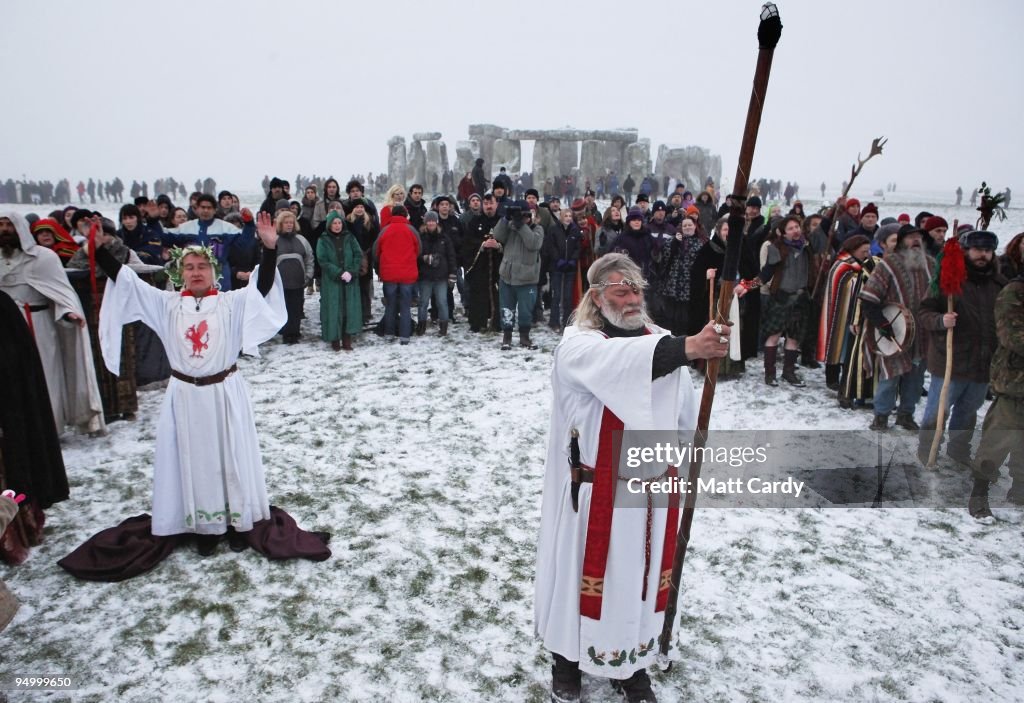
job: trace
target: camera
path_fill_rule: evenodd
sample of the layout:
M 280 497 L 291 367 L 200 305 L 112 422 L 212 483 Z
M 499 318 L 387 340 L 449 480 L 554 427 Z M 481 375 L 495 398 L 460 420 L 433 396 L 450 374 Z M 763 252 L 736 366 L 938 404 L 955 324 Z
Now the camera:
M 523 219 L 523 208 L 518 205 L 509 205 L 506 209 L 506 213 L 507 219 L 512 220 L 519 220 Z

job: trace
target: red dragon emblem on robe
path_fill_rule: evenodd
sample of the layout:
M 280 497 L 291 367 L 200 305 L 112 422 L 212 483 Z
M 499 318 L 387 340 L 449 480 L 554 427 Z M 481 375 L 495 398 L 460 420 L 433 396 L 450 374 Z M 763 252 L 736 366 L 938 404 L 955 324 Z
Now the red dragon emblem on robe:
M 208 348 L 209 335 L 207 322 L 204 320 L 197 324 L 189 327 L 185 333 L 185 339 L 191 343 L 192 347 L 191 358 L 202 358 L 202 352 Z

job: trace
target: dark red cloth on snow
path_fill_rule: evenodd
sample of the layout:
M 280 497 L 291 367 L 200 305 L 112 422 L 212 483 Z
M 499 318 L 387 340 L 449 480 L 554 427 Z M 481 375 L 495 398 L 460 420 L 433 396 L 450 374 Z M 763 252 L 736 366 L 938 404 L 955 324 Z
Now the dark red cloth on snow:
M 146 513 L 125 520 L 117 526 L 99 532 L 57 563 L 72 575 L 85 580 L 113 582 L 126 580 L 151 570 L 171 554 L 178 545 L 193 539 L 190 533 L 168 536 L 154 536 L 151 532 L 151 517 Z M 305 558 L 315 561 L 324 561 L 332 554 L 326 544 L 327 534 L 307 532 L 298 527 L 293 518 L 281 509 L 271 505 L 271 519 L 255 522 L 252 531 L 242 533 L 249 547 L 271 559 Z

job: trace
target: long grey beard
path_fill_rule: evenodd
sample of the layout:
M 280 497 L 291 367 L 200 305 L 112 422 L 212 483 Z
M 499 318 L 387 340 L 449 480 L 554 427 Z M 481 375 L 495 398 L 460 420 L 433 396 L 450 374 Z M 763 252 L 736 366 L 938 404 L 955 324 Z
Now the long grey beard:
M 925 272 L 927 265 L 927 258 L 923 248 L 913 248 L 905 251 L 904 258 L 907 268 L 914 273 Z
M 602 311 L 607 320 L 613 325 L 621 329 L 632 330 L 638 329 L 644 326 L 647 315 L 643 305 L 632 307 L 628 311 L 639 310 L 640 315 L 627 319 L 624 314 L 625 311 L 620 312 L 609 307 L 608 309 Z

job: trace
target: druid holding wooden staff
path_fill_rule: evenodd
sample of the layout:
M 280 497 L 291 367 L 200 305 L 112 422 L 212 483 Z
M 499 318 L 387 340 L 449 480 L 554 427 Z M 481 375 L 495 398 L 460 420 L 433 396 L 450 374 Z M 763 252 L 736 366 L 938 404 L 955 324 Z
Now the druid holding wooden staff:
M 994 259 L 998 240 L 993 232 L 972 230 L 963 236 L 963 247 L 955 237 L 947 241 L 938 261 L 939 272 L 929 297 L 922 301 L 918 317 L 919 333 L 932 335 L 932 341 L 928 347 L 927 364 L 931 379 L 919 439 L 918 456 L 922 464 L 933 465 L 945 426 L 945 410 L 949 408 L 949 439 L 945 454 L 966 466 L 971 463 L 971 445 L 979 409 L 985 401 L 989 383 L 989 369 L 997 344 L 995 313 L 996 297 L 1007 281 L 1000 275 Z
M 675 625 L 678 572 L 690 526 L 684 511 L 693 509 L 690 492 L 682 510 L 677 465 L 657 455 L 620 463 L 621 455 L 631 455 L 638 435 L 668 437 L 675 446 L 688 445 L 696 425 L 706 432 L 718 363 L 728 350 L 731 330 L 726 318 L 737 273 L 740 236 L 728 240 L 718 318 L 695 335 L 674 337 L 650 321 L 644 303 L 645 282 L 640 269 L 627 255 L 611 253 L 596 260 L 587 273 L 588 287 L 555 352 L 552 380 L 554 398 L 547 457 L 536 574 L 535 630 L 553 656 L 551 700 L 560 702 L 581 700 L 581 672 L 609 678 L 628 702 L 657 701 L 645 668 L 658 658 L 658 640 Z M 781 22 L 773 4 L 765 7 L 758 33 L 761 49 L 737 183 L 743 201 L 772 53 L 781 33 Z M 709 359 L 704 401 L 699 408 L 689 374 L 681 369 L 696 359 Z M 655 497 L 642 486 L 666 481 L 677 490 Z M 742 205 L 733 213 L 732 232 L 743 232 Z M 670 659 L 679 659 L 679 648 L 661 652 Z

